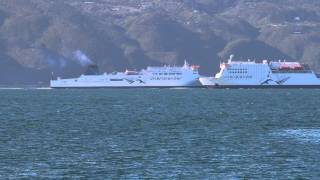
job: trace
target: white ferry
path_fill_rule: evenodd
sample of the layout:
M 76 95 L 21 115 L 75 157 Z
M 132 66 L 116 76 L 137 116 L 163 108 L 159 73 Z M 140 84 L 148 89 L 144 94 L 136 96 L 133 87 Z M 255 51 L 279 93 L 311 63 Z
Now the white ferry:
M 314 72 L 310 68 L 308 65 L 297 62 L 275 61 L 268 62 L 267 60 L 263 60 L 262 63 L 258 63 L 250 61 L 232 61 L 234 56 L 232 54 L 227 63 L 220 64 L 220 72 L 215 75 L 215 77 L 201 77 L 200 81 L 202 85 L 207 87 L 222 88 L 320 88 L 320 80 Z
M 51 80 L 50 83 L 51 88 L 143 88 L 147 87 L 152 88 L 161 88 L 184 87 L 198 87 L 202 86 L 199 80 L 199 71 L 198 73 L 199 66 L 195 65 L 189 65 L 186 61 L 183 67 L 178 67 L 174 66 L 152 67 L 148 67 L 140 71 L 131 71 L 127 70 L 124 72 L 116 72 L 108 74 L 106 73 L 98 75 L 98 69 L 96 65 L 91 65 L 88 69 L 87 73 L 77 78 L 67 79 L 63 79 L 59 77 L 55 80 Z

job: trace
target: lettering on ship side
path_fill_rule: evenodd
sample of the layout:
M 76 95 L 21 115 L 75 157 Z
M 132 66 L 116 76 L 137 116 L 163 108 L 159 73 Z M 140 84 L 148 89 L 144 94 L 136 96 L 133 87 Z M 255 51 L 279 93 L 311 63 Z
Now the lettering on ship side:
M 153 77 L 149 80 L 181 80 L 181 77 Z

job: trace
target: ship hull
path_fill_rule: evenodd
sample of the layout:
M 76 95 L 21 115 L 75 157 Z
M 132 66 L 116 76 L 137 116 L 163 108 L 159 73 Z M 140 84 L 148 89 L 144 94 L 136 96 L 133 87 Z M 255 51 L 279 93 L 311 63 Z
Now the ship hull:
M 200 85 L 196 86 L 100 86 L 92 87 L 88 86 L 78 87 L 50 87 L 53 89 L 166 89 L 183 88 L 204 88 L 204 86 Z
M 93 80 L 90 80 L 82 82 L 79 80 L 75 83 L 74 80 L 68 80 L 64 82 L 64 80 L 60 81 L 53 80 L 50 84 L 50 87 L 54 89 L 93 89 L 100 88 L 98 89 L 105 88 L 121 88 L 125 89 L 132 88 L 196 88 L 203 87 L 199 80 L 198 79 L 190 80 L 182 79 L 184 80 L 178 81 L 173 81 L 163 82 L 159 83 L 159 82 L 138 81 L 134 81 L 128 82 L 129 81 L 114 82 L 108 81 L 110 82 L 105 82 L 101 83 L 97 82 L 93 82 Z
M 307 88 L 312 89 L 319 88 L 320 90 L 320 80 L 313 83 L 312 83 L 307 84 L 302 82 L 299 84 L 300 83 L 295 83 L 289 84 L 291 83 L 277 84 L 254 84 L 256 83 L 248 84 L 242 83 L 244 84 L 238 83 L 233 82 L 233 83 L 216 80 L 215 78 L 210 77 L 208 78 L 200 78 L 200 81 L 203 86 L 207 88 L 226 89 L 272 89 L 280 88 L 284 89 L 297 88 Z
M 124 72 L 114 72 L 109 74 L 105 73 L 100 75 L 98 73 L 92 74 L 93 73 L 82 75 L 77 78 L 65 79 L 59 78 L 50 81 L 50 87 L 56 89 L 69 89 L 82 88 L 80 89 L 89 88 L 154 88 L 194 88 L 202 86 L 199 80 L 198 66 L 194 65 L 190 66 L 186 61 L 183 67 L 179 67 L 173 66 L 153 67 L 149 67 L 140 71 L 131 71 L 127 70 Z
M 209 88 L 222 89 L 320 89 L 320 85 L 207 85 L 203 87 Z
M 283 72 L 279 71 L 274 72 L 270 69 L 268 64 L 262 64 L 248 63 L 242 62 L 244 63 L 237 63 L 229 65 L 230 69 L 222 69 L 219 74 L 216 75 L 216 77 L 202 77 L 199 79 L 202 85 L 206 87 L 215 88 L 224 88 L 237 89 L 241 88 L 252 89 L 262 89 L 291 88 L 320 88 L 320 80 L 313 71 L 308 70 L 302 71 L 296 71 L 292 70 L 288 72 L 284 71 Z

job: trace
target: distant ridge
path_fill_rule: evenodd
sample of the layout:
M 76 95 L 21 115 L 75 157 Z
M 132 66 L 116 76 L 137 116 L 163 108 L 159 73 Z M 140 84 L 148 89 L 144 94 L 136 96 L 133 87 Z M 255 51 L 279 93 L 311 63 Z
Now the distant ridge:
M 75 76 L 85 71 L 85 69 L 74 56 L 74 52 L 80 51 L 98 65 L 101 72 L 121 71 L 127 68 L 141 69 L 149 65 L 180 64 L 186 59 L 192 63 L 201 65 L 201 74 L 213 74 L 217 69 L 220 60 L 226 58 L 231 54 L 244 59 L 249 58 L 290 59 L 308 63 L 316 70 L 320 72 L 320 0 L 283 0 L 279 1 L 261 0 L 170 0 L 166 1 L 158 0 L 138 0 L 134 1 L 122 0 L 70 0 L 66 1 L 46 0 L 9 0 L 0 2 L 0 84 L 39 83 L 48 83 L 52 72 L 63 77 Z

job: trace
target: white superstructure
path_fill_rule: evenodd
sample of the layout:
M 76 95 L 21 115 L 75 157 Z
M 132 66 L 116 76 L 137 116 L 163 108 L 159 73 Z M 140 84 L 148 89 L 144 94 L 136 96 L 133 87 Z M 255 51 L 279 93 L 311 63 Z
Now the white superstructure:
M 220 72 L 214 77 L 201 77 L 200 81 L 203 85 L 209 87 L 224 88 L 255 87 L 262 87 L 307 87 L 305 88 L 314 87 L 320 87 L 320 81 L 314 72 L 310 69 L 308 65 L 302 64 L 298 62 L 273 61 L 269 62 L 265 59 L 262 63 L 258 63 L 250 61 L 232 61 L 233 57 L 232 55 L 228 62 L 220 64 Z
M 59 78 L 56 80 L 51 80 L 50 85 L 53 88 L 106 88 L 111 87 L 119 88 L 126 87 L 124 88 L 139 87 L 169 87 L 192 87 L 201 86 L 199 79 L 198 66 L 194 65 L 189 65 L 186 61 L 183 67 L 179 67 L 173 66 L 153 67 L 149 67 L 140 71 L 133 71 L 117 72 L 109 74 L 105 73 L 101 75 L 93 74 L 95 75 L 81 75 L 80 77 L 71 79 L 63 79 Z

